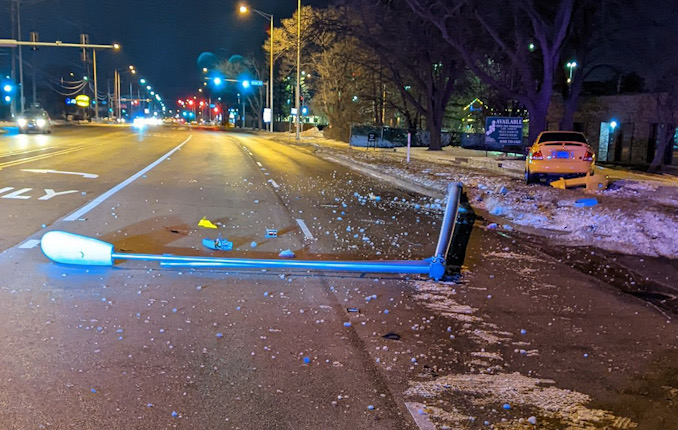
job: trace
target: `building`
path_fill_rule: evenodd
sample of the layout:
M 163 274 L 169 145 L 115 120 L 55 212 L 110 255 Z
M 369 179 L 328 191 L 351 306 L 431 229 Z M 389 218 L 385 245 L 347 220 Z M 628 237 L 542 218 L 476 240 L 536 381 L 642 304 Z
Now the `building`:
M 574 130 L 583 132 L 596 152 L 598 162 L 622 165 L 641 165 L 651 163 L 655 152 L 659 132 L 664 125 L 659 123 L 659 115 L 657 103 L 658 93 L 640 93 L 597 96 L 581 95 L 579 108 L 574 117 Z M 562 100 L 559 95 L 551 105 L 548 117 L 548 130 L 558 130 L 563 108 Z M 674 138 L 664 154 L 664 162 L 668 165 L 678 165 L 678 134 L 674 133 Z

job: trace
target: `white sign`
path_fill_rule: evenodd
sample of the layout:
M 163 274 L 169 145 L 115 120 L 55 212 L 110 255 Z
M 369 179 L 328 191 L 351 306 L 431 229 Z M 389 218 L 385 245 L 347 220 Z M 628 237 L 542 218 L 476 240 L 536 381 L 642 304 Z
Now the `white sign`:
M 291 108 L 291 115 L 297 115 L 297 109 L 295 108 Z
M 263 115 L 263 119 L 264 123 L 270 123 L 271 121 L 271 109 L 269 108 L 264 108 Z

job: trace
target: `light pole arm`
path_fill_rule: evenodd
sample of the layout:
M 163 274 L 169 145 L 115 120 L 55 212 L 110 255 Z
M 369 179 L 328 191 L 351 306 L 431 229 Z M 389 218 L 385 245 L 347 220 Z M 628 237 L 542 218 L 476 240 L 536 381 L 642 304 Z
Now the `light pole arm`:
M 268 14 L 264 12 L 254 9 L 248 9 L 250 10 L 253 12 L 254 12 L 268 20 L 272 20 L 273 16 L 272 14 Z

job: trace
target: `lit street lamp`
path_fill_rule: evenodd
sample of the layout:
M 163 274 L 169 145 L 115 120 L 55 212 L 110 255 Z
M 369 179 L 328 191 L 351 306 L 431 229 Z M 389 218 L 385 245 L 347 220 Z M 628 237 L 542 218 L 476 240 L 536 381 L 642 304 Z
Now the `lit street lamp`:
M 573 73 L 573 70 L 579 65 L 575 62 L 573 61 L 567 63 L 566 66 L 569 70 L 569 76 L 567 80 L 568 85 L 571 85 Z
M 255 9 L 251 9 L 252 11 L 265 18 L 270 20 L 270 57 L 269 61 L 270 65 L 269 76 L 269 83 L 268 87 L 269 93 L 269 102 L 270 116 L 269 131 L 273 132 L 274 119 L 273 112 L 273 44 L 273 15 L 265 13 Z M 240 13 L 247 13 L 249 9 L 245 5 L 241 5 L 239 9 Z

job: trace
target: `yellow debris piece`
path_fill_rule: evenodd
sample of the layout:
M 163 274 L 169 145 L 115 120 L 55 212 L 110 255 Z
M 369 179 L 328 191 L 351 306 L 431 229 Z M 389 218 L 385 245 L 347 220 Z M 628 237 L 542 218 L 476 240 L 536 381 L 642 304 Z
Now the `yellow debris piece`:
M 204 217 L 199 221 L 198 226 L 206 228 L 212 228 L 214 229 L 219 228 L 209 220 L 206 219 L 206 217 Z
M 568 179 L 561 178 L 558 180 L 551 182 L 550 185 L 555 188 L 563 189 L 580 186 L 585 186 L 587 191 L 598 191 L 607 189 L 609 182 L 608 176 L 591 172 L 584 177 Z

